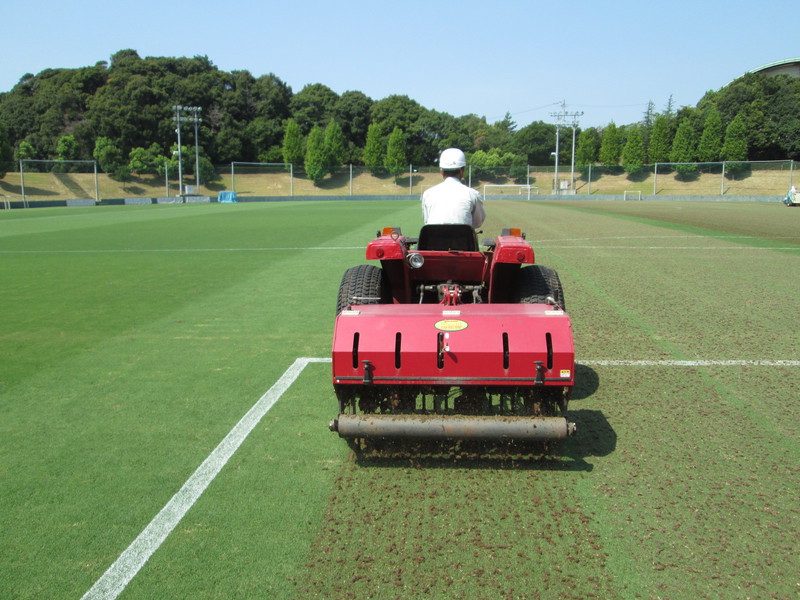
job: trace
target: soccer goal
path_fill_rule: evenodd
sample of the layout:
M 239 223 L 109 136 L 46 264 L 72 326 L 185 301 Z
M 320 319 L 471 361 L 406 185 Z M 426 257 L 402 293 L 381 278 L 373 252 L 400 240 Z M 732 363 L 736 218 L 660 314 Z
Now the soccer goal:
M 530 200 L 532 194 L 538 194 L 539 190 L 538 186 L 534 186 L 527 184 L 484 184 L 483 189 L 483 199 L 499 199 L 522 198 L 526 198 Z
M 623 193 L 623 200 L 627 201 L 630 200 L 641 201 L 642 197 L 641 191 L 631 190 L 625 190 Z
M 261 196 L 286 195 L 287 190 L 289 196 L 294 196 L 294 169 L 292 163 L 231 162 L 231 191 L 239 195 L 246 194 Z

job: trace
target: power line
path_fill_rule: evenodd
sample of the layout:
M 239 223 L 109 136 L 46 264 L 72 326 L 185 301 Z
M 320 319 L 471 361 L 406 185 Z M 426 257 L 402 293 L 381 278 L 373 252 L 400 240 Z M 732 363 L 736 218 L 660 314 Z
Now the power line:
M 538 111 L 547 108 L 561 104 L 560 102 L 555 102 L 546 104 L 533 108 L 523 110 L 512 113 L 508 112 L 505 114 L 510 114 L 511 116 L 515 116 L 530 112 Z M 490 120 L 494 121 L 501 119 L 505 117 L 505 115 L 502 117 L 496 117 Z

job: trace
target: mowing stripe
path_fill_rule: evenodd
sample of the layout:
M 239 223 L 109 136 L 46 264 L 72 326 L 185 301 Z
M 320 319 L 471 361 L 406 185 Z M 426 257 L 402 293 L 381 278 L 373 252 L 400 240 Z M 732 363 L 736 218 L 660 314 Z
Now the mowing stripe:
M 174 249 L 125 249 L 49 250 L 0 250 L 0 255 L 31 255 L 54 254 L 132 254 L 165 253 L 259 252 L 288 251 L 326 251 L 363 250 L 363 246 L 339 247 L 283 247 L 225 248 L 196 248 Z M 583 250 L 630 250 L 709 251 L 730 251 L 734 250 L 745 251 L 773 250 L 788 251 L 800 251 L 800 246 L 782 247 L 767 247 L 743 246 L 725 247 L 703 246 L 627 246 L 595 245 L 569 245 L 547 244 L 543 243 L 538 246 L 541 251 L 570 249 Z
M 83 596 L 81 600 L 114 600 L 152 556 L 193 505 L 264 416 L 282 396 L 310 363 L 331 363 L 331 358 L 298 358 L 240 420 L 178 491 L 129 546 Z M 587 366 L 653 366 L 684 367 L 722 366 L 800 366 L 800 360 L 589 360 L 578 363 Z
M 131 544 L 83 596 L 84 600 L 111 600 L 116 598 L 155 552 L 224 466 L 263 417 L 290 387 L 308 364 L 330 362 L 329 358 L 298 358 L 279 379 L 253 406 L 232 429 L 180 489 Z

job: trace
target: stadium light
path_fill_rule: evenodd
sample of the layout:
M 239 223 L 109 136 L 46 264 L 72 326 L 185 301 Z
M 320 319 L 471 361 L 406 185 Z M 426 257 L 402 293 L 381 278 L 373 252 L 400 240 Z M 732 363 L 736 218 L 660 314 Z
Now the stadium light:
M 199 141 L 198 126 L 201 121 L 199 115 L 202 111 L 202 107 L 192 106 L 175 105 L 176 116 L 175 116 L 178 141 L 179 167 L 179 182 L 180 180 L 179 191 L 180 195 L 183 195 L 182 180 L 181 148 L 180 125 L 182 121 L 194 122 L 195 144 L 195 184 L 198 189 L 200 185 L 199 164 Z M 192 116 L 182 116 L 182 112 L 192 113 Z
M 178 148 L 177 152 L 178 156 L 178 169 L 179 191 L 179 197 L 183 197 L 182 170 L 181 138 L 180 125 L 181 118 L 180 113 L 183 107 L 180 105 L 175 105 L 174 108 L 176 112 L 175 121 L 176 119 L 176 127 Z

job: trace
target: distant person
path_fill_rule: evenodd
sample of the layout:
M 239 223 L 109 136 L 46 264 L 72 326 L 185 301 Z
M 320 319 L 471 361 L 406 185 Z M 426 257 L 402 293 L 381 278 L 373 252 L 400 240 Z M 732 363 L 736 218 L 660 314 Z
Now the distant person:
M 479 192 L 465 185 L 462 181 L 466 164 L 466 157 L 463 151 L 457 148 L 450 148 L 443 151 L 439 160 L 440 173 L 445 181 L 425 191 L 422 196 L 423 219 L 425 224 L 466 224 L 476 228 L 483 224 L 485 217 L 485 213 L 481 196 Z
M 791 206 L 795 203 L 796 199 L 796 192 L 797 194 L 796 186 L 792 185 L 784 201 L 787 206 Z

